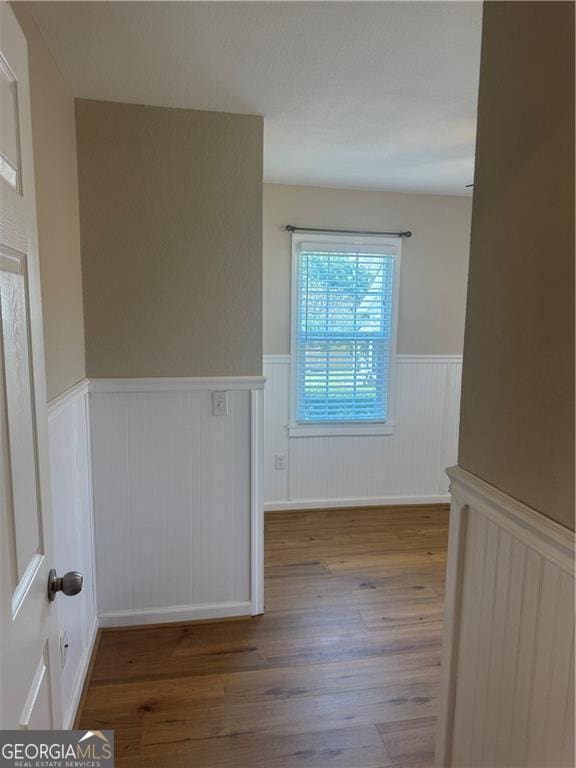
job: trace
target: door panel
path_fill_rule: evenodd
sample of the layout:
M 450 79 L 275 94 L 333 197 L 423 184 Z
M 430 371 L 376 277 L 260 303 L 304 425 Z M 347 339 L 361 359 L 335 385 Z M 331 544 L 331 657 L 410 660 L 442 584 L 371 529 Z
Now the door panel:
M 0 252 L 0 303 L 6 398 L 12 493 L 12 510 L 18 584 L 22 580 L 35 556 L 42 553 L 37 485 L 31 481 L 37 474 L 30 354 L 25 255 L 16 253 L 10 254 Z
M 52 729 L 52 709 L 49 668 L 49 656 L 48 645 L 46 645 L 39 663 L 33 677 L 19 722 L 20 726 L 25 730 L 44 729 Z
M 0 109 L 2 130 L 0 132 L 0 175 L 15 189 L 19 187 L 20 169 L 20 158 L 17 99 L 17 83 L 4 58 L 0 58 Z
M 42 323 L 36 225 L 30 108 L 26 41 L 12 11 L 5 2 L 0 2 L 0 455 L 0 728 L 61 728 L 61 717 L 57 631 L 54 605 L 47 598 L 48 573 L 53 561 L 47 446 L 47 424 Z

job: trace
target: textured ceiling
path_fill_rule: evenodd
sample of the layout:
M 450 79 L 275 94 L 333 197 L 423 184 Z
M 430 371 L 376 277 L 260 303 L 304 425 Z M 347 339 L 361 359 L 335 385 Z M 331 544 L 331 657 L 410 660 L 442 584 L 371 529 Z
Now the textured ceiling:
M 260 114 L 265 118 L 265 180 L 273 182 L 466 195 L 465 185 L 472 182 L 482 5 L 476 2 L 88 2 L 39 2 L 30 7 L 64 75 L 76 96 L 168 106 Z

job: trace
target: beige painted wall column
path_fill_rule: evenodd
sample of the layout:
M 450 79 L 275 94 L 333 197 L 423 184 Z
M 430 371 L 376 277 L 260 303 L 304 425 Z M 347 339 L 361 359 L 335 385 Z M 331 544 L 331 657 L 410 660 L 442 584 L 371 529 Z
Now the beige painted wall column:
M 89 377 L 243 376 L 262 373 L 262 156 L 263 124 L 262 117 L 84 100 L 76 100 L 77 119 L 87 370 Z
M 485 4 L 480 87 L 476 170 L 464 356 L 459 465 L 538 511 L 574 529 L 574 4 L 567 2 L 489 2 Z
M 436 756 L 436 768 L 467 766 L 540 766 L 544 768 L 574 767 L 574 575 L 574 509 L 574 3 L 562 2 L 484 2 L 476 163 L 467 312 L 464 344 L 459 466 L 450 471 L 452 495 Z
M 106 626 L 217 618 L 262 612 L 263 518 L 261 505 L 262 303 L 262 156 L 263 122 L 262 117 L 97 101 L 77 100 L 77 116 L 81 226 L 88 375 L 91 380 L 90 407 L 99 619 Z M 213 392 L 226 392 L 224 413 L 214 413 Z

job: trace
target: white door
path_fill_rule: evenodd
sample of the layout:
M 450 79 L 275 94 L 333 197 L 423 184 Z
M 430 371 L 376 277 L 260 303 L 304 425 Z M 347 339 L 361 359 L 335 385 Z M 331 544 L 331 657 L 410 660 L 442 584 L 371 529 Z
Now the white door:
M 53 563 L 47 445 L 47 423 L 41 311 L 27 54 L 26 40 L 12 11 L 5 2 L 0 2 L 0 729 L 62 728 L 55 610 L 47 595 L 48 575 Z

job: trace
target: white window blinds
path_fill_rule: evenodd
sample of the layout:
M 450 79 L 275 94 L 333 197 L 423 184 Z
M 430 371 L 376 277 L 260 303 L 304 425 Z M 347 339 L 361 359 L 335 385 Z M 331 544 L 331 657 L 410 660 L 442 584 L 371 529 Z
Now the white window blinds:
M 329 243 L 318 238 L 311 242 L 301 242 L 297 248 L 295 341 L 296 385 L 296 418 L 298 422 L 384 422 L 389 416 L 389 381 L 394 328 L 394 299 L 398 249 L 392 245 Z

